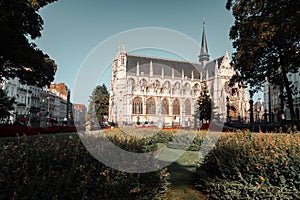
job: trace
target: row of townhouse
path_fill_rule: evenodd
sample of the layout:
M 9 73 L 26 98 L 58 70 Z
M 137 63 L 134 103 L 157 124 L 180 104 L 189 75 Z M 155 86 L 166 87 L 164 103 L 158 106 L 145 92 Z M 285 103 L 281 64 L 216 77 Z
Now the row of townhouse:
M 48 118 L 54 120 L 60 123 L 72 118 L 72 104 L 69 102 L 68 95 L 70 95 L 70 90 L 66 87 L 64 83 L 55 84 L 51 84 L 49 88 L 45 87 L 41 88 L 33 86 L 25 85 L 20 82 L 19 78 L 12 79 L 4 79 L 1 84 L 1 88 L 6 91 L 8 96 L 15 97 L 16 101 L 15 106 L 14 104 L 15 109 L 11 113 L 9 121 L 11 123 L 17 122 L 33 126 L 39 126 L 40 112 L 43 104 Z
M 271 111 L 271 121 L 291 120 L 291 116 L 288 104 L 286 99 L 285 98 L 282 102 L 281 98 L 281 94 L 282 92 L 280 86 L 276 85 L 272 85 L 270 84 L 266 81 L 264 84 L 264 91 L 265 109 L 268 114 L 270 109 Z M 288 76 L 289 81 L 292 83 L 295 90 L 293 96 L 293 105 L 297 120 L 300 120 L 300 72 L 296 73 L 289 73 Z

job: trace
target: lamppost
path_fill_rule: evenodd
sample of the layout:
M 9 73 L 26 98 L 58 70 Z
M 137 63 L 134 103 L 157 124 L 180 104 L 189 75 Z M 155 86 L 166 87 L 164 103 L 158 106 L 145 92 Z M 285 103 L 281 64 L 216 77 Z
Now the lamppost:
M 31 118 L 30 114 L 31 115 L 30 111 L 29 110 L 28 115 L 28 119 L 27 126 L 31 126 L 31 121 L 30 123 Z
M 47 100 L 47 110 L 49 116 L 50 111 L 49 113 L 50 105 L 50 97 L 48 95 Z
M 18 119 L 18 111 L 16 111 L 14 112 L 14 116 L 13 123 L 15 123 Z
M 227 103 L 227 123 L 231 122 L 230 121 L 230 109 L 229 98 L 227 95 L 226 99 Z
M 45 110 L 45 101 L 43 98 L 42 101 L 40 113 L 40 127 L 46 127 L 46 123 Z
M 47 100 L 47 114 L 46 118 L 47 124 L 46 122 L 47 126 L 50 126 L 50 98 L 48 95 Z

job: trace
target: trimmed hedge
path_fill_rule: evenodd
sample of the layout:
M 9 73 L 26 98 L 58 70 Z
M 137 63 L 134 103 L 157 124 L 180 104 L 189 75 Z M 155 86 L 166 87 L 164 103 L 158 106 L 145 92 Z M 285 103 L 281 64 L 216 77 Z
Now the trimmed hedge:
M 177 129 L 179 130 L 160 130 L 157 134 L 150 138 L 149 143 L 149 144 L 153 144 L 162 143 L 167 144 L 168 149 L 169 148 L 176 149 L 185 149 L 191 151 L 199 151 L 201 147 L 201 145 L 207 133 L 206 131 L 200 131 L 202 132 L 190 130 L 183 130 Z
M 300 135 L 278 134 L 260 134 L 238 133 L 236 134 L 226 134 L 222 137 L 215 147 L 205 158 L 203 162 L 197 170 L 199 176 L 196 185 L 197 188 L 204 193 L 209 194 L 211 199 L 300 199 Z
M 0 199 L 161 199 L 166 189 L 168 174 L 166 169 L 158 171 L 141 174 L 127 173 L 115 170 L 104 165 L 90 155 L 81 142 L 77 134 L 70 135 L 40 136 L 7 139 L 0 140 Z M 136 143 L 132 140 L 130 144 L 122 145 L 122 147 L 138 147 L 142 143 Z M 122 140 L 116 136 L 113 140 L 122 142 Z M 129 149 L 134 151 L 134 148 Z

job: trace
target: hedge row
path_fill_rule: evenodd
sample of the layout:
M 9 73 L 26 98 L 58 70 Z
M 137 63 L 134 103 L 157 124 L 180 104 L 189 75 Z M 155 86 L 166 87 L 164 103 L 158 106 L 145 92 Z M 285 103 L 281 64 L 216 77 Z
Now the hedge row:
M 127 173 L 107 167 L 91 156 L 82 143 L 78 135 L 74 134 L 73 135 L 39 136 L 0 140 L 0 199 L 161 199 L 166 188 L 168 175 L 166 169 L 142 174 L 132 173 Z M 136 143 L 133 141 L 122 146 L 132 151 L 134 148 L 141 149 L 141 143 Z M 114 140 L 119 141 L 120 145 L 124 141 L 116 136 Z
M 207 155 L 202 163 L 197 170 L 199 176 L 196 187 L 204 193 L 209 194 L 212 199 L 300 199 L 300 135 L 284 134 L 262 134 L 239 133 L 235 134 L 224 134 L 213 150 Z

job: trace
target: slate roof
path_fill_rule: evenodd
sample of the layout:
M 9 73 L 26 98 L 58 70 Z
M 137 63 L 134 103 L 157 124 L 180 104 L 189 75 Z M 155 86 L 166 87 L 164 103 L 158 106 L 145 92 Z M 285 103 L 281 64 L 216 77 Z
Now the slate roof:
M 162 67 L 164 70 L 164 75 L 167 76 L 172 76 L 172 67 L 174 70 L 174 76 L 177 77 L 181 77 L 182 69 L 184 70 L 184 75 L 188 77 L 189 78 L 191 78 L 191 74 L 193 70 L 195 80 L 196 79 L 199 78 L 201 72 L 203 73 L 202 77 L 205 78 L 205 76 L 206 70 L 204 72 L 201 63 L 197 63 L 185 61 L 167 59 L 163 58 L 151 57 L 132 54 L 127 54 L 127 72 L 132 73 L 136 73 L 137 61 L 139 64 L 139 69 L 140 73 L 142 72 L 146 75 L 150 75 L 150 61 L 152 61 L 153 71 L 153 76 L 158 75 L 160 76 L 162 72 Z M 207 69 L 208 69 L 209 73 L 209 77 L 213 76 L 214 74 L 215 68 L 215 64 L 216 60 L 212 60 L 206 64 L 205 69 Z M 222 61 L 223 57 L 217 58 L 219 66 Z

